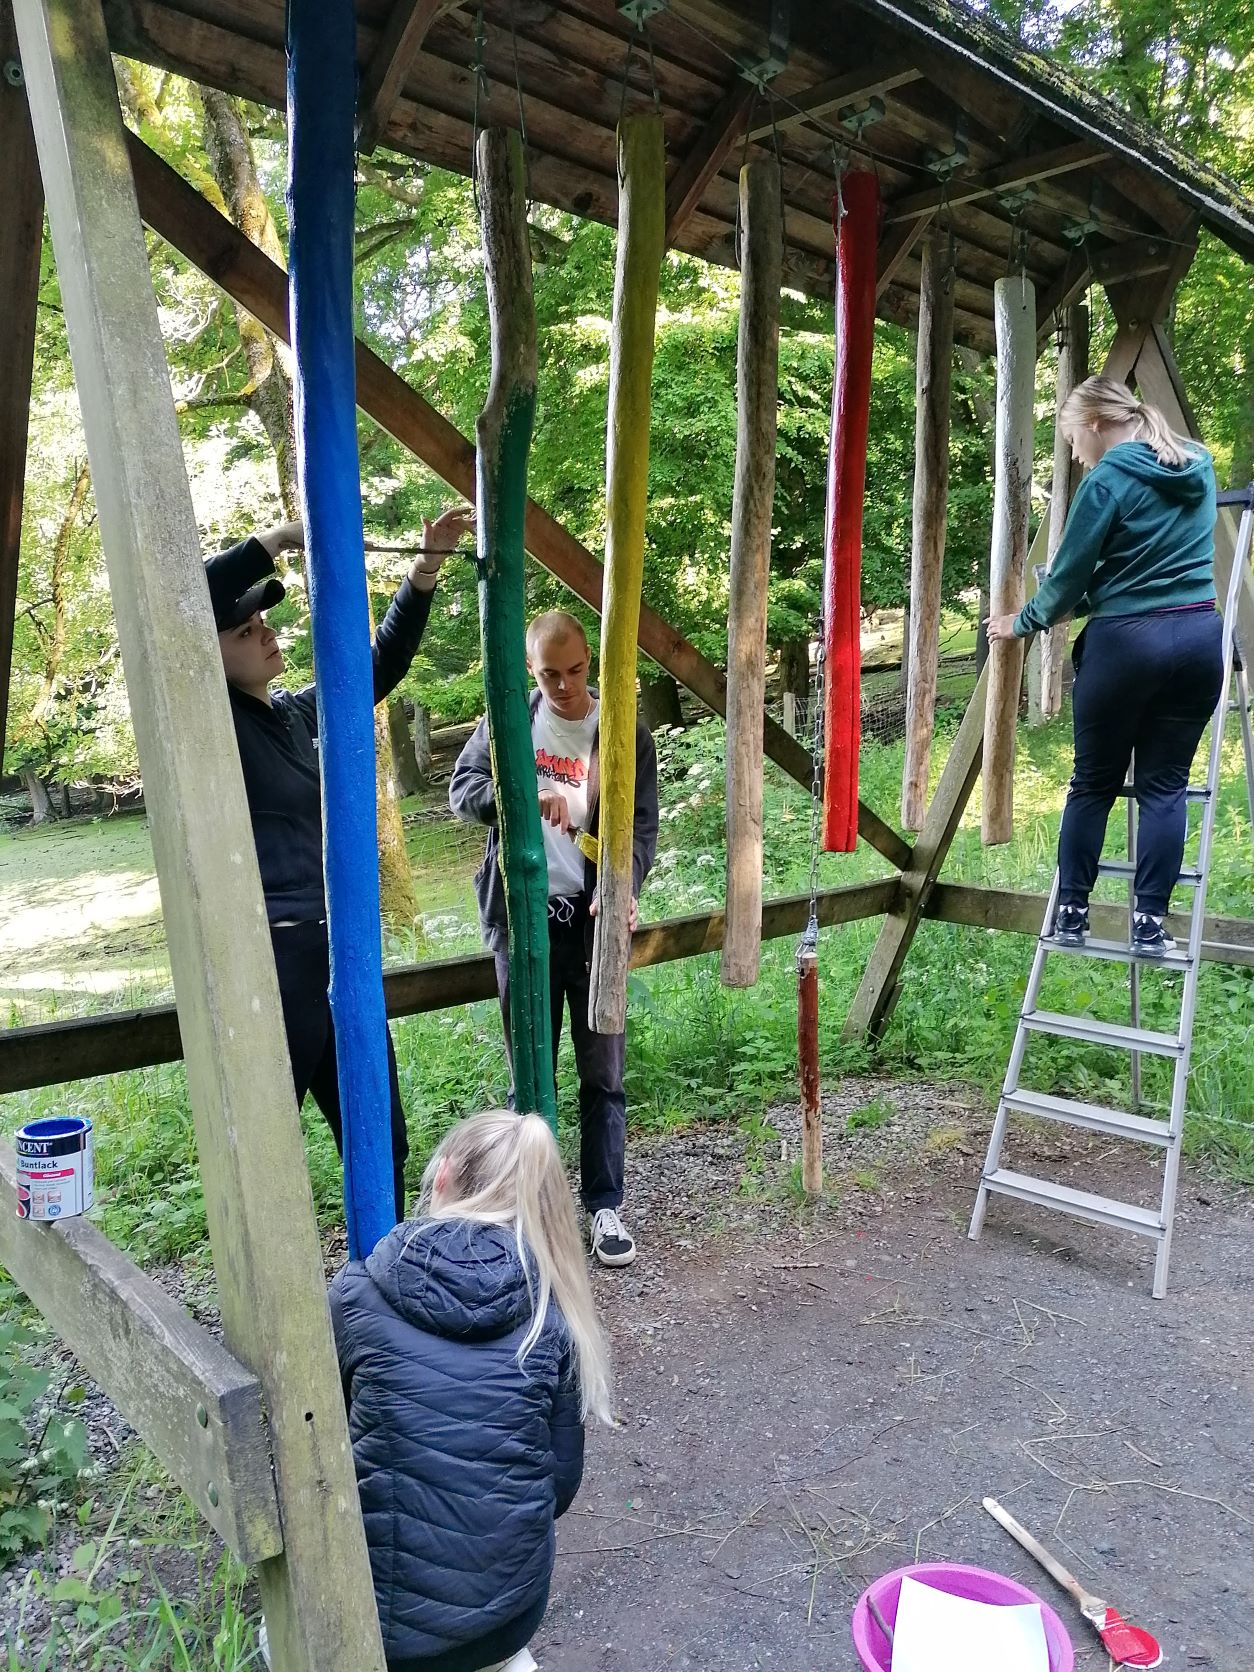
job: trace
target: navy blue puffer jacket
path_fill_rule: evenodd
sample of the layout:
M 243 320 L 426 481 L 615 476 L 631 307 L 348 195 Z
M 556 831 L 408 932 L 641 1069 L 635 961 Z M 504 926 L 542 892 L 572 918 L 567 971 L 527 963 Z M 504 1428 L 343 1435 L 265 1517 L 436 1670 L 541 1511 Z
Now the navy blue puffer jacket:
M 348 1406 L 351 1439 L 388 1663 L 436 1656 L 486 1636 L 545 1604 L 555 1557 L 555 1519 L 569 1507 L 582 1477 L 584 1437 L 573 1360 L 561 1314 L 552 1306 L 543 1333 L 520 1369 L 516 1355 L 533 1317 L 531 1297 L 511 1230 L 478 1222 L 450 1219 L 400 1223 L 365 1261 L 347 1264 L 331 1285 L 331 1309 Z

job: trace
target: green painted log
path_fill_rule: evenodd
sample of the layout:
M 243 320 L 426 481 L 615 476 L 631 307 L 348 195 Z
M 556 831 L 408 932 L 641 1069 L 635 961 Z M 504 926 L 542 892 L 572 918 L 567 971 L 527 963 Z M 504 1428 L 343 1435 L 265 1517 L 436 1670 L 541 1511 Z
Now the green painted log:
M 479 136 L 478 161 L 482 237 L 491 324 L 492 372 L 488 398 L 476 426 L 477 529 L 480 609 L 486 706 L 500 830 L 500 859 L 507 901 L 510 984 L 510 1032 L 517 1108 L 541 1113 L 556 1126 L 549 1001 L 548 874 L 540 820 L 525 659 L 524 539 L 527 463 L 536 407 L 537 356 L 522 144 L 515 131 L 491 129 Z
M 632 848 L 635 784 L 636 648 L 640 614 L 648 477 L 651 380 L 660 267 L 665 248 L 665 143 L 662 117 L 652 114 L 624 118 L 618 131 L 619 227 L 611 342 L 607 458 L 607 531 L 600 685 L 600 865 L 589 1013 L 590 1026 L 604 1034 L 624 1032 L 632 889 Z

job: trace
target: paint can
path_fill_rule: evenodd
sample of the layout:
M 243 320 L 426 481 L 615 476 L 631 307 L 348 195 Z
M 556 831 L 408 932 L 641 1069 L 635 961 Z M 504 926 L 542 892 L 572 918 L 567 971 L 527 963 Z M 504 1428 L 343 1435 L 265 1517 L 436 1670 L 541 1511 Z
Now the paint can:
M 19 1129 L 14 1140 L 17 1160 L 17 1217 L 39 1221 L 50 1221 L 84 1214 L 93 1204 L 93 1137 L 91 1120 L 81 1117 L 59 1117 L 32 1121 Z

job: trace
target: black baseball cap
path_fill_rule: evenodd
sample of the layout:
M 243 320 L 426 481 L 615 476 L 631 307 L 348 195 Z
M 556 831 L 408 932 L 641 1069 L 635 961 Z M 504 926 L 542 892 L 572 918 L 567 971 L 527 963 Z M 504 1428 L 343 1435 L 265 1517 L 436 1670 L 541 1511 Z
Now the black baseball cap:
M 249 538 L 207 559 L 205 566 L 216 627 L 219 633 L 240 626 L 258 611 L 271 608 L 285 597 L 285 588 L 275 575 L 273 559 L 257 539 Z

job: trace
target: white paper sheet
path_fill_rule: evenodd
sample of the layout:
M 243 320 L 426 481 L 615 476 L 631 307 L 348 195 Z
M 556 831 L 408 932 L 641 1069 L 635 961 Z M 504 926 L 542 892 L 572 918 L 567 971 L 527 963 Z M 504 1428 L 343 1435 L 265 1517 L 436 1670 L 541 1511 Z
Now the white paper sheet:
M 903 1577 L 894 1633 L 892 1672 L 1049 1672 L 1048 1652 L 1039 1605 L 992 1605 L 969 1600 L 934 1589 L 907 1576 Z

